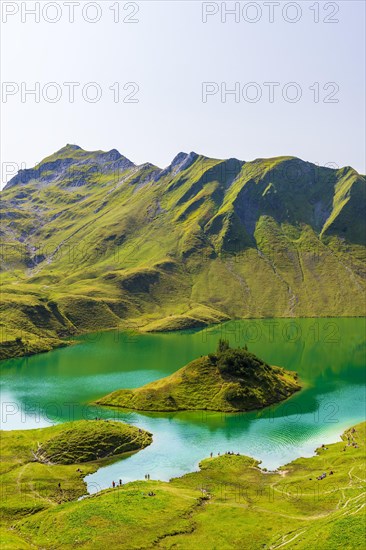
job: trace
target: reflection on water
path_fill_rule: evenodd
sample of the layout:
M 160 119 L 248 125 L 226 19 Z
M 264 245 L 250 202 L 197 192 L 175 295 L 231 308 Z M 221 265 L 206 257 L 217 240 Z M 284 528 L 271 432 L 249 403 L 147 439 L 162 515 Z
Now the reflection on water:
M 109 486 L 113 479 L 143 479 L 145 474 L 165 480 L 197 468 L 200 460 L 210 454 L 230 450 L 251 455 L 263 461 L 263 467 L 274 468 L 299 456 L 309 456 L 317 445 L 335 440 L 345 427 L 365 419 L 365 319 L 274 319 L 234 321 L 199 331 L 163 334 L 134 334 L 114 331 L 80 337 L 80 344 L 33 357 L 1 362 L 2 429 L 22 429 L 46 426 L 55 422 L 94 417 L 114 418 L 141 426 L 154 434 L 154 442 L 150 447 L 123 460 L 119 460 L 89 476 L 90 489 Z M 227 414 L 207 412 L 185 412 L 164 414 L 121 411 L 99 408 L 88 403 L 120 387 L 136 387 L 171 373 L 198 356 L 214 351 L 219 337 L 229 338 L 231 345 L 244 345 L 271 364 L 284 366 L 299 373 L 305 388 L 287 401 L 262 411 L 240 414 Z

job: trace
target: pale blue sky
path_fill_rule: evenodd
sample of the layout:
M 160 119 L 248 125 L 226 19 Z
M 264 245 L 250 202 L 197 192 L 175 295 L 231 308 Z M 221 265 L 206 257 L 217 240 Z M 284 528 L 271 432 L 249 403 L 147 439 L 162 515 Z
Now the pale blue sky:
M 151 162 L 164 168 L 179 151 L 194 151 L 217 158 L 236 157 L 244 160 L 281 155 L 294 155 L 321 164 L 351 165 L 365 174 L 365 1 L 317 2 L 300 1 L 302 16 L 297 23 L 285 22 L 282 13 L 286 1 L 274 7 L 274 23 L 269 23 L 269 7 L 260 1 L 246 12 L 248 20 L 255 17 L 254 9 L 263 10 L 257 23 L 246 22 L 241 11 L 239 23 L 229 16 L 226 23 L 221 23 L 220 12 L 202 21 L 202 1 L 160 1 L 138 2 L 137 23 L 114 23 L 110 7 L 117 2 L 102 1 L 100 5 L 102 15 L 99 22 L 92 24 L 83 20 L 81 9 L 86 2 L 81 1 L 75 8 L 75 22 L 70 24 L 68 9 L 63 1 L 59 2 L 61 21 L 52 24 L 42 19 L 37 24 L 31 16 L 20 11 L 4 20 L 4 5 L 13 3 L 2 2 L 2 81 L 30 87 L 39 81 L 41 89 L 49 82 L 57 82 L 62 92 L 61 101 L 48 103 L 42 97 L 38 104 L 30 96 L 22 104 L 20 92 L 6 98 L 2 93 L 2 162 L 24 163 L 28 168 L 67 143 L 75 143 L 86 149 L 116 149 L 136 163 Z M 202 82 L 226 83 L 231 89 L 238 81 L 241 93 L 246 83 L 257 82 L 263 97 L 256 103 L 251 103 L 241 96 L 238 104 L 232 94 L 222 103 L 219 92 L 202 102 Z M 116 83 L 136 82 L 139 86 L 138 103 L 115 103 L 109 86 Z M 82 98 L 80 87 L 91 81 L 98 83 L 104 95 L 99 103 L 88 103 Z M 302 97 L 296 104 L 282 98 L 283 85 L 294 81 L 302 88 Z M 324 103 L 322 99 L 334 89 L 321 89 L 329 81 L 339 85 L 338 103 Z M 68 100 L 68 91 L 63 82 L 81 82 L 72 105 Z M 266 82 L 279 82 L 273 103 L 269 103 Z M 320 82 L 320 102 L 314 103 L 314 92 L 308 88 L 316 82 Z M 314 22 L 314 6 L 319 5 L 319 23 Z M 120 12 L 124 18 L 134 10 L 133 6 Z M 295 7 L 286 12 L 289 19 L 296 16 Z M 220 9 L 221 3 L 212 2 L 209 9 Z M 51 8 L 46 17 L 54 18 L 56 13 Z M 324 23 L 327 16 L 340 22 Z M 247 92 L 249 99 L 255 90 L 251 88 Z M 235 2 L 226 2 L 227 7 L 232 8 Z M 339 12 L 331 17 L 338 4 Z M 95 17 L 91 7 L 88 16 Z M 242 9 L 249 2 L 240 2 Z M 30 8 L 36 2 L 26 2 Z

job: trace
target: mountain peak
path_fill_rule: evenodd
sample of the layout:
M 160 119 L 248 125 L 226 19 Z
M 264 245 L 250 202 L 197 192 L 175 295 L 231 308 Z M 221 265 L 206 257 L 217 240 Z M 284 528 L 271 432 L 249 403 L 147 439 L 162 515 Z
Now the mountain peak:
M 132 165 L 132 162 L 130 161 L 120 153 L 117 149 L 112 149 L 112 150 L 105 152 L 100 153 L 100 158 L 101 158 L 106 161 L 116 161 L 122 159 L 128 160 Z
M 43 186 L 52 183 L 66 183 L 71 187 L 79 187 L 96 180 L 94 175 L 114 171 L 116 174 L 135 167 L 135 164 L 119 153 L 118 149 L 113 149 L 107 152 L 99 150 L 97 151 L 87 151 L 75 144 L 66 144 L 66 145 L 48 157 L 44 159 L 33 168 L 20 170 L 6 185 L 8 189 L 19 184 L 25 184 L 34 181 Z
M 66 147 L 73 149 L 81 149 L 81 147 L 75 144 L 66 144 Z
M 57 153 L 61 152 L 70 151 L 82 150 L 83 149 L 79 146 L 75 144 L 66 144 L 65 146 L 60 149 Z
M 178 166 L 180 167 L 184 164 L 192 163 L 198 156 L 199 155 L 192 151 L 190 153 L 180 152 L 175 156 L 170 165 L 173 168 Z
M 176 175 L 180 172 L 190 167 L 196 160 L 200 156 L 196 153 L 192 151 L 189 153 L 181 152 L 176 155 L 172 161 L 170 165 L 163 170 L 156 176 L 155 181 L 157 181 L 163 177 L 169 174 Z

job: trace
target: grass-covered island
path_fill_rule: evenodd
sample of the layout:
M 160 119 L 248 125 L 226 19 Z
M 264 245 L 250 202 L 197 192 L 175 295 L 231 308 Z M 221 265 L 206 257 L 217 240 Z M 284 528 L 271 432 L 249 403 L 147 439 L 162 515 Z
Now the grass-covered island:
M 244 348 L 230 348 L 229 342 L 220 339 L 216 353 L 196 359 L 173 374 L 169 376 L 136 389 L 123 389 L 115 391 L 97 401 L 98 405 L 112 406 L 147 411 L 209 410 L 226 412 L 245 411 L 257 409 L 279 402 L 287 398 L 300 389 L 296 373 L 277 367 L 269 365 Z

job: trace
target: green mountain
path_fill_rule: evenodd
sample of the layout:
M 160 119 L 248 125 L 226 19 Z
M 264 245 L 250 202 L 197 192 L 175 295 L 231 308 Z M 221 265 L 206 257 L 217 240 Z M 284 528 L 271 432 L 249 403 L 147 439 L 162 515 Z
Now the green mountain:
M 212 159 L 193 153 L 179 153 L 165 170 L 148 163 L 137 166 L 115 150 L 88 152 L 75 145 L 68 145 L 31 169 L 20 171 L 7 185 L 2 194 L 1 252 L 2 256 L 2 358 L 49 349 L 60 344 L 63 336 L 124 325 L 149 330 L 169 330 L 203 325 L 230 318 L 258 317 L 335 316 L 365 316 L 365 178 L 349 167 L 337 170 L 318 166 L 293 157 L 258 159 L 251 162 Z
M 297 379 L 297 374 L 279 367 L 271 366 L 245 349 L 239 348 L 230 348 L 228 341 L 220 340 L 216 354 L 202 357 L 191 362 L 171 375 L 136 389 L 130 390 L 126 389 L 118 390 L 98 400 L 97 404 L 102 405 L 149 411 L 207 410 L 229 412 L 256 410 L 281 401 L 287 398 L 300 389 Z

